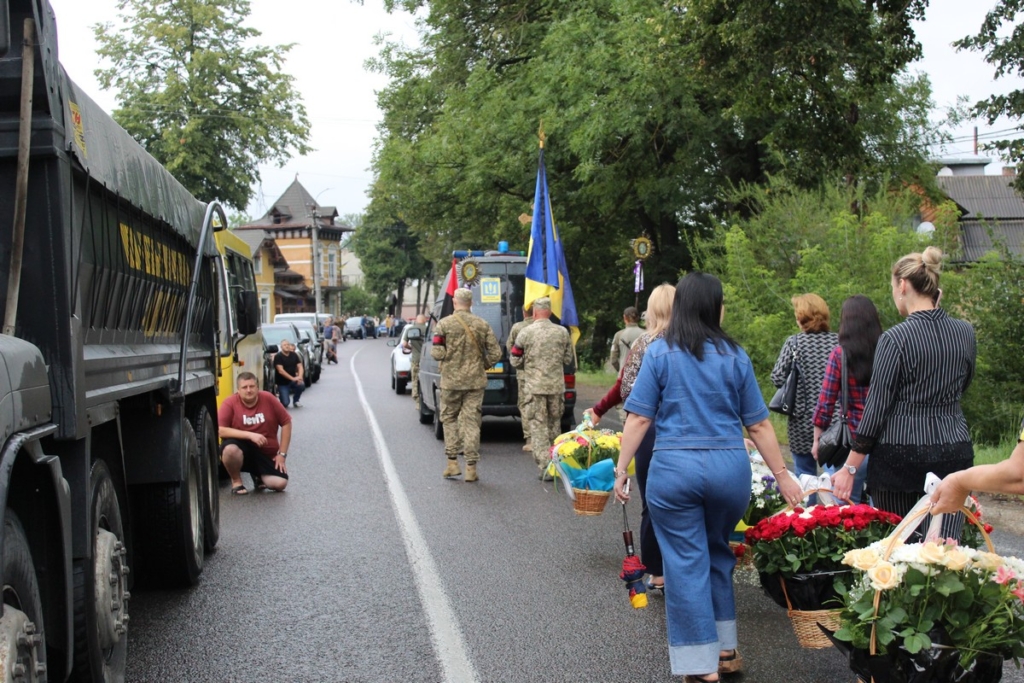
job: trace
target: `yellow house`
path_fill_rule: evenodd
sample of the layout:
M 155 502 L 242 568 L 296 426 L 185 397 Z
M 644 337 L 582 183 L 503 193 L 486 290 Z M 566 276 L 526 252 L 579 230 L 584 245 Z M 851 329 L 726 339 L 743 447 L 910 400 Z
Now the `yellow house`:
M 274 241 L 287 265 L 287 270 L 277 272 L 275 292 L 280 298 L 280 306 L 274 313 L 316 311 L 314 272 L 314 262 L 318 261 L 321 296 L 320 312 L 341 315 L 342 269 L 342 238 L 346 232 L 353 232 L 353 228 L 337 223 L 338 213 L 335 207 L 319 205 L 296 178 L 263 217 L 249 224 L 238 226 L 235 230 L 240 236 L 247 231 L 259 231 Z M 318 260 L 313 252 L 314 225 L 316 229 L 319 252 Z
M 285 312 L 283 303 L 285 299 L 295 298 L 297 296 L 288 291 L 287 286 L 279 288 L 280 275 L 288 271 L 288 264 L 275 240 L 261 231 L 248 230 L 235 233 L 250 246 L 261 311 L 261 322 L 271 323 L 275 314 Z

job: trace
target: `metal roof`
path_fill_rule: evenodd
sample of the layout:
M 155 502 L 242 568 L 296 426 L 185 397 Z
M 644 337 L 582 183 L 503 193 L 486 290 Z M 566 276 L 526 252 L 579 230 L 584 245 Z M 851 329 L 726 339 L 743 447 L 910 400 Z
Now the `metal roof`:
M 1015 178 L 1010 176 L 966 175 L 964 176 L 937 176 L 936 181 L 941 190 L 962 209 L 961 219 L 1024 219 L 1024 198 L 1009 185 Z
M 964 261 L 976 261 L 993 249 L 993 239 L 1007 247 L 1009 251 L 1018 257 L 1024 256 L 1024 219 L 1012 219 L 1008 220 L 964 220 L 960 222 L 963 253 Z

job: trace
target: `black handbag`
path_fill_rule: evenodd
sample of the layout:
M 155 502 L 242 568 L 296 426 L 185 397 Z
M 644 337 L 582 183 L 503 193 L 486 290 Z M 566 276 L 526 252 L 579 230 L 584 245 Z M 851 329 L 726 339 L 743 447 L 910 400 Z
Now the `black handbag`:
M 829 426 L 819 437 L 818 452 L 818 463 L 823 466 L 837 467 L 844 463 L 852 448 L 852 437 L 848 422 L 848 369 L 840 349 L 841 377 L 841 408 L 839 417 L 831 422 Z
M 790 371 L 783 385 L 777 390 L 768 405 L 768 410 L 778 413 L 789 416 L 795 413 L 798 379 L 799 381 L 798 356 L 797 351 L 795 347 L 793 354 L 793 360 Z M 797 343 L 794 339 L 794 347 Z

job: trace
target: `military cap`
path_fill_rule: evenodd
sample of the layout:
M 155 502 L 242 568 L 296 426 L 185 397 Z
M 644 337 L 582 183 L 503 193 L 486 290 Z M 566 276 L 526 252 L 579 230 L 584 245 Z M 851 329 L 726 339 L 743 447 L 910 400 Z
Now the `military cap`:
M 546 310 L 551 310 L 551 301 L 549 297 L 541 297 L 534 300 L 533 305 L 533 309 Z
M 454 293 L 454 299 L 461 302 L 466 303 L 471 303 L 473 299 L 472 291 L 467 288 L 458 288 Z

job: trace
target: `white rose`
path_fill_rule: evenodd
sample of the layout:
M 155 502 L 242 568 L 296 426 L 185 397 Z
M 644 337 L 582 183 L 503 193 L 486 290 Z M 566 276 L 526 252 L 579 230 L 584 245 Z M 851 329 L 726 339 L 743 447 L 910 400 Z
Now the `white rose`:
M 895 566 L 885 561 L 880 561 L 867 571 L 867 575 L 871 582 L 871 586 L 876 590 L 888 590 L 894 588 L 900 584 L 901 578 L 901 574 Z

